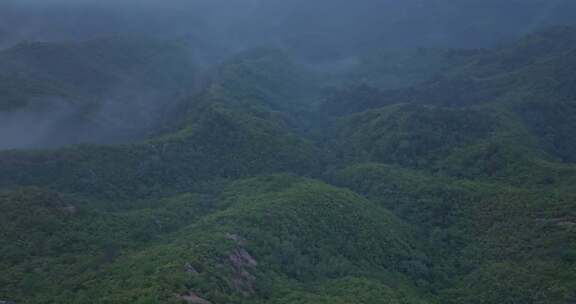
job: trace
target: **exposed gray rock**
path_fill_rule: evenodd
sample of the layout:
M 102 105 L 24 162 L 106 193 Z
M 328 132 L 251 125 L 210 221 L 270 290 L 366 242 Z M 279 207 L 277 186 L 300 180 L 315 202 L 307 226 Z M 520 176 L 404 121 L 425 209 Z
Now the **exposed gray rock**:
M 199 273 L 195 267 L 189 263 L 186 263 L 184 266 L 185 273 L 186 272 L 190 274 L 197 275 L 199 274 Z
M 238 268 L 249 267 L 254 267 L 258 265 L 258 264 L 254 257 L 253 257 L 243 248 L 237 248 L 228 257 L 234 267 Z
M 240 247 L 237 248 L 228 255 L 228 260 L 233 268 L 233 271 L 230 276 L 226 280 L 231 288 L 246 296 L 252 295 L 256 293 L 256 277 L 249 272 L 248 269 L 256 267 L 258 264 L 256 260 L 246 249 Z
M 183 294 L 179 295 L 178 296 L 179 299 L 184 301 L 188 303 L 197 304 L 211 304 L 213 303 L 209 301 L 203 298 L 202 298 L 195 293 L 191 291 L 190 291 Z
M 240 246 L 242 246 L 246 245 L 246 240 L 240 236 L 236 234 L 231 233 L 227 233 L 226 236 L 226 238 L 231 240 L 235 242 Z

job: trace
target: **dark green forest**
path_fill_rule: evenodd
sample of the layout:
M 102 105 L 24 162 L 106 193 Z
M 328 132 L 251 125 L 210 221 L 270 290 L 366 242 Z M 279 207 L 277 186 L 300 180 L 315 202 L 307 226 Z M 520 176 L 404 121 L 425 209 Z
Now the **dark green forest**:
M 60 304 L 186 303 L 211 304 L 576 304 L 576 26 L 549 26 L 495 46 L 421 47 L 366 45 L 355 60 L 329 68 L 309 62 L 318 55 L 303 48 L 251 47 L 207 64 L 194 59 L 195 46 L 183 40 L 128 35 L 82 40 L 24 42 L 0 49 L 0 303 Z

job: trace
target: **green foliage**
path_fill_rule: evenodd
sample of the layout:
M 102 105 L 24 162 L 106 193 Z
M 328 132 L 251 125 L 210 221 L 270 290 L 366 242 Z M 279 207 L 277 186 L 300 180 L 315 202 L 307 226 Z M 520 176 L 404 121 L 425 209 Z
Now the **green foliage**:
M 277 244 L 266 244 L 263 254 L 255 253 L 260 256 L 267 256 L 269 263 L 281 265 L 281 269 L 287 265 L 302 263 L 301 269 L 290 269 L 292 276 L 302 279 L 323 277 L 332 275 L 339 276 L 348 272 L 344 269 L 326 263 L 343 263 L 343 265 L 369 266 L 364 271 L 380 268 L 395 270 L 398 263 L 414 254 L 414 243 L 411 239 L 409 227 L 404 226 L 385 210 L 381 210 L 352 193 L 335 189 L 319 183 L 298 181 L 292 182 L 293 178 L 279 176 L 239 182 L 240 189 L 260 189 L 268 183 L 275 185 L 281 184 L 283 189 L 274 191 L 252 190 L 243 193 L 236 189 L 237 184 L 233 184 L 230 190 L 224 192 L 225 201 L 233 197 L 235 206 L 228 210 L 211 218 L 220 227 L 234 226 L 229 228 L 255 243 L 265 240 L 272 241 Z
M 127 251 L 145 247 L 164 236 L 192 223 L 212 210 L 209 197 L 193 194 L 189 194 L 154 202 L 140 202 L 139 206 L 116 211 L 105 211 L 98 202 L 86 202 L 38 188 L 23 188 L 0 194 L 0 220 L 1 226 L 0 242 L 4 245 L 0 249 L 2 276 L 0 287 L 0 297 L 42 303 L 60 294 L 62 301 L 67 297 L 66 290 L 73 291 L 78 289 L 83 281 L 83 277 L 97 272 L 107 265 L 113 263 Z M 115 205 L 116 210 L 123 207 Z
M 494 115 L 473 109 L 455 109 L 420 105 L 404 104 L 390 106 L 377 110 L 358 114 L 344 120 L 338 136 L 342 138 L 343 150 L 353 147 L 360 150 L 360 157 L 370 160 L 419 167 L 428 165 L 435 160 L 448 154 L 453 149 L 482 140 L 490 136 L 498 126 L 498 122 Z
M 573 118 L 576 114 L 576 102 L 571 101 L 557 100 L 559 101 L 535 102 L 531 102 L 519 105 L 517 109 L 521 114 L 525 122 L 540 139 L 541 145 L 548 151 L 560 159 L 561 161 L 575 163 L 576 147 L 574 141 L 565 140 L 576 132 L 576 124 Z
M 268 303 L 280 304 L 297 303 L 311 304 L 322 303 L 339 303 L 346 304 L 350 303 L 373 304 L 423 304 L 428 302 L 418 298 L 416 295 L 402 287 L 396 286 L 391 287 L 373 280 L 352 277 L 329 281 L 309 291 L 301 291 L 291 292 L 287 295 L 279 299 Z
M 574 291 L 574 274 L 567 271 L 556 265 L 534 262 L 521 265 L 511 262 L 495 263 L 482 268 L 468 276 L 458 284 L 456 288 L 448 291 L 444 296 L 446 303 L 568 303 L 573 300 L 576 295 Z
M 318 150 L 309 140 L 299 137 L 284 117 L 259 107 L 273 97 L 277 100 L 285 100 L 288 93 L 294 91 L 292 86 L 278 88 L 283 81 L 263 84 L 260 73 L 245 71 L 250 75 L 226 75 L 218 82 L 208 88 L 201 101 L 194 101 L 191 111 L 179 125 L 177 131 L 136 143 L 112 146 L 77 146 L 48 151 L 0 152 L 0 161 L 3 169 L 0 173 L 0 184 L 5 186 L 18 185 L 46 186 L 61 191 L 114 200 L 134 198 L 157 197 L 193 190 L 213 180 L 242 178 L 253 175 L 286 171 L 303 174 L 319 173 L 320 163 Z M 255 68 L 268 74 L 286 70 L 287 76 L 280 79 L 293 78 L 290 63 L 276 63 L 274 59 L 283 60 L 282 53 L 265 52 L 247 55 L 248 62 L 240 64 L 247 70 L 254 61 Z M 254 90 L 260 92 L 251 99 L 245 100 L 237 96 Z M 222 70 L 235 69 L 236 62 L 223 65 Z M 254 109 L 238 106 L 235 101 L 252 104 Z M 232 84 L 235 78 L 240 84 Z
M 277 122 L 222 108 L 215 108 L 205 112 L 201 120 L 174 135 L 139 143 L 113 146 L 79 146 L 50 151 L 8 152 L 0 152 L 0 161 L 2 168 L 0 175 L 0 184 L 5 186 L 16 185 L 31 185 L 46 186 L 62 191 L 109 199 L 139 198 L 152 196 L 156 197 L 176 192 L 187 191 L 208 180 L 236 178 L 257 174 L 289 171 L 298 173 L 309 172 L 318 165 L 317 158 L 317 151 L 311 143 L 297 137 L 289 130 Z
M 572 216 L 576 211 L 573 192 L 556 192 L 545 190 L 513 188 L 503 183 L 488 183 L 468 181 L 380 164 L 365 164 L 353 166 L 331 173 L 333 183 L 352 189 L 392 211 L 400 217 L 420 228 L 419 234 L 426 238 L 425 242 L 430 250 L 427 254 L 435 266 L 430 271 L 434 289 L 443 290 L 442 300 L 451 303 L 517 303 L 518 294 L 522 293 L 523 303 L 568 303 L 573 296 L 574 273 L 572 255 L 574 240 Z M 514 260 L 514 271 L 503 268 Z
M 216 204 L 203 205 L 200 196 L 186 195 L 169 199 L 151 206 L 120 212 L 98 212 L 70 205 L 65 198 L 37 189 L 25 189 L 5 195 L 2 208 L 9 213 L 3 220 L 3 243 L 14 243 L 2 251 L 3 268 L 11 275 L 5 277 L 1 296 L 36 303 L 58 300 L 62 303 L 98 303 L 126 303 L 176 302 L 176 295 L 192 292 L 217 302 L 244 303 L 247 296 L 285 303 L 288 299 L 299 297 L 298 292 L 288 296 L 283 286 L 292 286 L 298 290 L 350 299 L 354 294 L 371 304 L 371 297 L 358 290 L 348 295 L 342 293 L 341 288 L 372 290 L 371 293 L 383 293 L 398 301 L 416 297 L 399 265 L 406 260 L 417 260 L 421 258 L 410 228 L 386 211 L 348 191 L 335 188 L 319 182 L 283 175 L 262 177 L 232 183 L 219 197 Z M 343 278 L 352 274 L 367 278 L 337 281 L 324 286 L 326 278 Z M 13 203 L 26 208 L 27 213 L 19 214 Z M 31 254 L 11 258 L 9 252 Z M 391 284 L 405 291 L 392 289 L 383 284 Z M 36 251 L 26 248 L 24 244 L 35 245 Z M 309 284 L 321 286 L 316 289 L 308 289 Z M 364 287 L 364 282 L 378 288 Z M 54 286 L 68 286 L 64 290 Z M 155 237 L 169 233 L 161 239 Z
M 262 108 L 268 110 L 298 111 L 309 105 L 305 104 L 315 95 L 314 78 L 302 66 L 298 65 L 286 54 L 280 51 L 265 49 L 258 49 L 239 54 L 226 62 L 218 69 L 216 81 L 209 87 L 210 98 L 229 103 L 238 104 L 244 108 Z

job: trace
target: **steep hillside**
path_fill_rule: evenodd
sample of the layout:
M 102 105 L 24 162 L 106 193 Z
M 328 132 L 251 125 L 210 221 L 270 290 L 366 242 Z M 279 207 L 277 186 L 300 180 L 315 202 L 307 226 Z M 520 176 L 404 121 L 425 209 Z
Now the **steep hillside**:
M 526 303 L 568 303 L 575 298 L 574 288 L 576 272 L 574 272 L 574 219 L 576 208 L 573 188 L 565 192 L 558 192 L 508 187 L 498 183 L 479 183 L 443 177 L 381 164 L 361 164 L 342 169 L 333 174 L 333 182 L 363 194 L 373 201 L 391 210 L 400 217 L 422 229 L 420 235 L 427 237 L 432 250 L 429 256 L 433 260 L 431 272 L 434 278 L 431 283 L 440 291 L 442 301 L 448 303 L 513 303 L 519 299 Z
M 573 78 L 568 71 L 572 65 L 574 50 L 573 37 L 576 32 L 573 28 L 561 27 L 533 34 L 518 42 L 496 50 L 486 50 L 470 56 L 468 62 L 451 67 L 443 76 L 407 89 L 381 91 L 370 99 L 350 94 L 342 102 L 351 103 L 350 112 L 332 113 L 337 115 L 335 139 L 329 141 L 342 157 L 340 168 L 329 172 L 329 180 L 334 184 L 352 189 L 390 210 L 398 216 L 421 229 L 420 234 L 428 236 L 429 256 L 432 260 L 433 289 L 439 291 L 439 302 L 449 303 L 569 303 L 575 299 L 573 257 L 576 168 L 573 164 L 572 138 L 567 133 L 572 129 L 574 97 L 570 88 Z M 353 105 L 355 99 L 362 103 Z
M 9 275 L 4 277 L 0 296 L 35 303 L 54 301 L 62 303 L 84 303 L 96 298 L 98 303 L 152 302 L 173 303 L 192 298 L 216 302 L 257 303 L 313 303 L 360 298 L 361 303 L 374 303 L 374 298 L 362 294 L 363 290 L 411 303 L 422 303 L 409 281 L 408 264 L 425 262 L 410 228 L 388 212 L 350 192 L 332 187 L 319 182 L 287 176 L 270 176 L 235 182 L 214 199 L 207 201 L 198 195 L 187 194 L 150 205 L 140 205 L 134 210 L 118 212 L 96 212 L 82 206 L 77 207 L 66 199 L 37 189 L 25 189 L 2 195 L 3 230 L 2 242 L 11 243 L 20 235 L 21 239 L 2 251 L 3 267 Z M 16 211 L 14 204 L 23 209 Z M 366 289 L 365 283 L 374 288 Z
M 198 71 L 191 60 L 191 50 L 184 44 L 146 39 L 118 37 L 81 42 L 51 43 L 23 43 L 0 52 L 0 77 L 3 81 L 0 87 L 0 115 L 3 119 L 1 133 L 5 139 L 0 148 L 16 148 L 57 146 L 62 144 L 127 140 L 144 136 L 164 121 L 175 109 L 183 97 L 191 94 L 198 86 Z
M 78 146 L 49 151 L 5 152 L 0 153 L 1 168 L 0 183 L 4 186 L 16 185 L 47 186 L 62 191 L 111 198 L 156 196 L 191 189 L 200 183 L 206 183 L 215 179 L 233 179 L 257 174 L 287 171 L 298 173 L 317 173 L 320 167 L 318 150 L 309 140 L 298 137 L 285 116 L 265 108 L 281 102 L 285 103 L 294 102 L 288 94 L 293 91 L 278 86 L 286 80 L 298 83 L 299 78 L 292 73 L 292 65 L 273 61 L 265 61 L 269 53 L 264 52 L 262 57 L 256 56 L 241 63 L 232 62 L 222 66 L 221 70 L 236 72 L 240 69 L 239 75 L 224 72 L 200 95 L 187 101 L 188 105 L 173 125 L 174 131 L 152 139 L 132 144 L 112 146 Z M 259 82 L 262 76 L 252 70 L 275 77 L 280 80 L 269 82 Z
M 466 63 L 455 65 L 443 75 L 424 83 L 405 89 L 379 91 L 377 97 L 365 98 L 363 94 L 348 94 L 343 97 L 329 98 L 325 107 L 346 109 L 351 113 L 398 104 L 420 104 L 448 108 L 444 111 L 459 111 L 447 109 L 454 107 L 489 113 L 502 113 L 508 131 L 516 129 L 514 138 L 521 138 L 520 132 L 526 132 L 524 142 L 539 141 L 536 148 L 546 151 L 550 156 L 565 162 L 573 162 L 575 153 L 573 141 L 566 141 L 566 136 L 574 131 L 573 116 L 576 97 L 573 90 L 574 80 L 572 73 L 576 53 L 575 36 L 576 30 L 572 27 L 558 27 L 533 34 L 511 45 L 491 51 L 483 51 L 476 55 L 472 53 Z M 339 110 L 338 115 L 347 114 Z M 442 119 L 435 115 L 433 119 Z M 483 123 L 490 123 L 485 118 Z

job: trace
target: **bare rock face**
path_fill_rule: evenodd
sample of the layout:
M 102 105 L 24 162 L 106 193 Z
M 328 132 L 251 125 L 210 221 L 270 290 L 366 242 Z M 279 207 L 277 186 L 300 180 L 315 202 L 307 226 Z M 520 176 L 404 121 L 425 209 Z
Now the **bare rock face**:
M 250 272 L 259 264 L 255 257 L 251 255 L 245 247 L 247 242 L 244 238 L 236 234 L 229 233 L 224 236 L 236 244 L 233 249 L 221 257 L 220 263 L 217 265 L 220 269 L 219 279 L 223 280 L 231 290 L 246 297 L 248 297 L 256 294 L 256 276 Z M 201 297 L 191 290 L 184 293 L 175 295 L 177 298 L 188 303 L 199 304 L 211 304 L 211 302 Z M 183 271 L 193 276 L 201 277 L 205 275 L 201 265 L 194 265 L 190 262 L 183 265 Z
M 226 280 L 232 289 L 246 296 L 252 295 L 256 293 L 256 277 L 249 272 L 248 270 L 257 266 L 258 264 L 255 258 L 245 249 L 239 246 L 228 255 L 228 262 L 232 267 L 232 275 Z
M 238 269 L 246 267 L 254 267 L 258 265 L 257 261 L 243 248 L 236 248 L 228 257 L 229 261 L 231 262 L 234 267 Z
M 256 277 L 250 273 L 246 270 L 242 269 L 243 270 L 237 270 L 229 277 L 226 280 L 230 288 L 238 292 L 244 296 L 248 296 L 256 294 Z
M 576 228 L 576 219 L 567 217 L 562 217 L 558 218 L 540 219 L 537 219 L 538 222 L 546 224 L 552 226 L 556 226 L 558 227 L 567 229 Z
M 75 206 L 71 205 L 67 205 L 60 208 L 61 212 L 62 212 L 67 215 L 72 216 L 78 214 L 78 208 Z M 1 301 L 0 304 L 2 304 Z
M 236 234 L 231 233 L 227 233 L 226 236 L 227 239 L 234 241 L 237 245 L 241 246 L 245 246 L 246 244 L 246 240 L 240 236 Z
M 190 274 L 194 275 L 198 275 L 200 274 L 198 270 L 191 264 L 190 263 L 186 263 L 184 266 L 184 271 Z
M 202 298 L 193 292 L 191 291 L 190 291 L 183 294 L 178 295 L 178 297 L 179 299 L 188 303 L 197 304 L 212 304 L 212 302 Z

